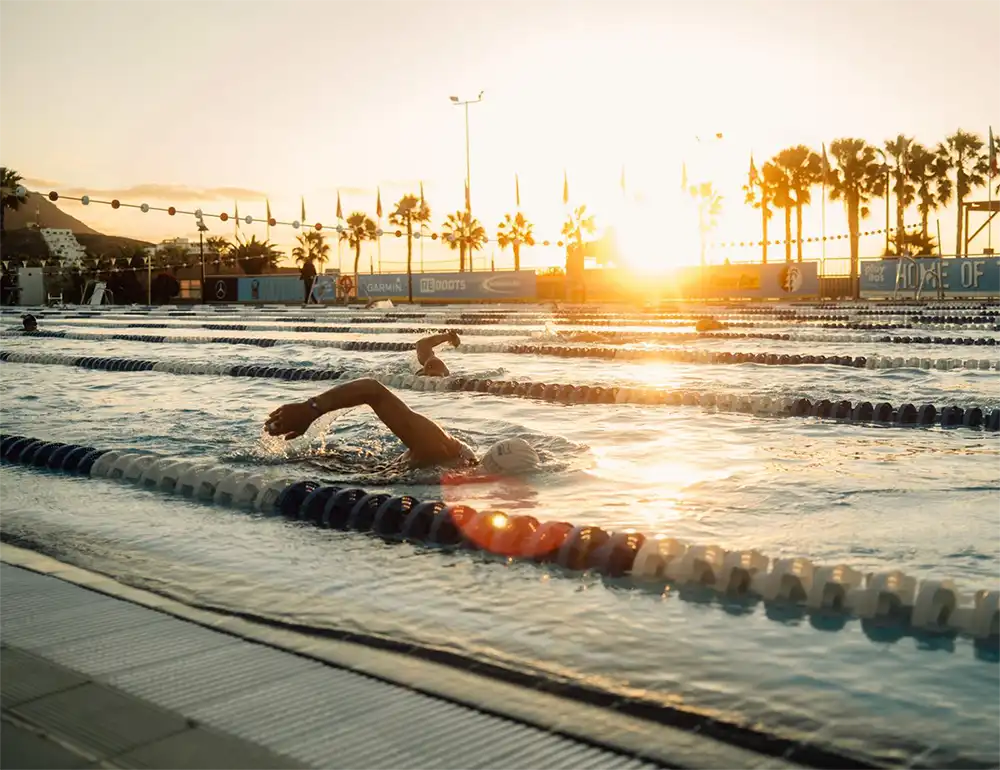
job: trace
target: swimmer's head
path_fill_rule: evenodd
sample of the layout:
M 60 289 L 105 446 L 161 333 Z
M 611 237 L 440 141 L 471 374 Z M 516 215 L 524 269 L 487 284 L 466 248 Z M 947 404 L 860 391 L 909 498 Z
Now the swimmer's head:
M 30 332 L 37 330 L 37 320 L 32 314 L 28 314 L 22 317 L 22 321 L 24 330 Z
M 522 474 L 535 470 L 538 466 L 540 461 L 537 454 L 526 440 L 518 438 L 513 438 L 499 441 L 488 449 L 480 461 L 480 466 L 489 473 L 499 475 L 515 475 Z
M 422 370 L 423 376 L 440 377 L 445 377 L 450 373 L 447 367 L 442 360 L 436 357 L 431 357 L 426 362 Z

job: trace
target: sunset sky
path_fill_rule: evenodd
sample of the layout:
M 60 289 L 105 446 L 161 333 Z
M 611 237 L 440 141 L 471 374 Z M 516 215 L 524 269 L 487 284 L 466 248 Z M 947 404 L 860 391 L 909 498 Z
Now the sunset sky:
M 759 164 L 786 145 L 857 136 L 878 144 L 902 131 L 931 146 L 959 127 L 982 134 L 1000 129 L 1000 4 L 994 0 L 842 0 L 493 2 L 210 2 L 1 0 L 0 16 L 0 162 L 21 172 L 31 188 L 217 211 L 263 216 L 266 195 L 277 219 L 295 220 L 304 194 L 309 221 L 333 224 L 338 187 L 346 213 L 361 208 L 374 215 L 376 185 L 381 185 L 383 209 L 423 181 L 436 228 L 447 213 L 462 207 L 465 160 L 463 113 L 448 98 L 486 96 L 470 109 L 473 210 L 492 234 L 501 215 L 514 208 L 514 173 L 520 174 L 522 210 L 536 223 L 536 236 L 557 240 L 562 217 L 563 169 L 568 172 L 571 203 L 587 203 L 602 226 L 616 225 L 636 259 L 697 260 L 695 222 L 678 195 L 681 163 L 686 162 L 691 180 L 712 178 L 727 200 L 718 239 L 760 239 L 759 217 L 741 201 L 751 150 Z M 104 232 L 155 240 L 175 236 L 196 237 L 193 220 L 65 202 L 62 209 Z M 847 232 L 842 207 L 829 204 L 827 233 Z M 954 210 L 940 214 L 946 252 L 954 246 Z M 525 253 L 527 265 L 562 262 L 555 249 Z M 427 267 L 443 267 L 449 254 L 438 243 L 425 249 Z M 402 240 L 383 245 L 385 266 L 399 266 Z M 820 208 L 806 212 L 806 234 L 820 235 Z M 863 229 L 882 227 L 885 213 L 878 201 Z M 281 227 L 271 237 L 286 247 L 297 233 Z M 233 234 L 232 224 L 208 221 L 213 234 Z M 780 211 L 773 220 L 771 237 L 783 237 Z M 846 254 L 846 241 L 829 246 L 828 255 Z M 868 238 L 861 252 L 874 254 L 880 246 Z M 726 254 L 735 259 L 757 256 L 749 249 Z M 624 164 L 628 202 L 618 185 Z

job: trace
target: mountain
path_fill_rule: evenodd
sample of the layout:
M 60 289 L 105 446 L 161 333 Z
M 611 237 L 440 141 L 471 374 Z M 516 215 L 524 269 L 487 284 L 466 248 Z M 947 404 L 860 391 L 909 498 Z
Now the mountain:
M 12 231 L 27 228 L 30 223 L 41 222 L 42 227 L 60 229 L 70 229 L 74 234 L 95 235 L 101 235 L 97 231 L 58 208 L 53 202 L 49 201 L 46 194 L 30 191 L 27 199 L 22 202 L 18 210 L 14 211 L 8 209 L 4 214 L 4 226 L 7 231 Z

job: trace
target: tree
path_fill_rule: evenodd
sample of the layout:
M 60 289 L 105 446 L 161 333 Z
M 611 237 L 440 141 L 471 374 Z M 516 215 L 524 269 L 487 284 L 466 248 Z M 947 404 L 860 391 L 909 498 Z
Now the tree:
M 19 198 L 16 193 L 16 188 L 22 184 L 22 177 L 17 171 L 4 167 L 0 167 L 0 232 L 5 232 L 5 214 L 7 210 L 16 211 L 27 198 L 27 193 L 24 198 Z
M 830 153 L 833 157 L 826 180 L 830 193 L 831 200 L 843 200 L 848 220 L 852 282 L 856 293 L 859 263 L 859 221 L 869 215 L 868 204 L 872 196 L 877 194 L 883 188 L 882 181 L 883 168 L 876 158 L 876 149 L 861 139 L 851 138 L 841 138 L 833 141 L 830 146 Z
M 407 237 L 407 268 L 409 295 L 409 300 L 412 304 L 412 239 L 413 223 L 423 223 L 430 220 L 431 212 L 429 207 L 424 201 L 422 195 L 418 197 L 412 194 L 405 194 L 396 205 L 396 209 L 389 215 L 389 223 L 396 226 L 405 226 Z
M 904 233 L 901 242 L 902 252 L 912 256 L 933 256 L 934 252 L 937 247 L 933 237 L 928 236 L 922 233 Z M 899 256 L 900 243 L 898 240 L 895 247 L 891 247 L 885 252 L 884 256 Z
M 928 222 L 930 212 L 949 203 L 952 195 L 952 185 L 948 175 L 947 163 L 940 154 L 931 151 L 919 143 L 914 143 L 910 146 L 907 171 L 914 186 L 915 198 L 921 218 L 921 234 L 926 240 L 928 236 Z
M 355 211 L 350 214 L 346 220 L 347 229 L 341 232 L 339 236 L 341 240 L 346 240 L 355 253 L 354 266 L 354 274 L 355 286 L 357 286 L 360 256 L 362 243 L 367 240 L 375 241 L 377 237 L 376 223 L 363 212 Z
M 283 255 L 280 251 L 268 241 L 258 241 L 254 234 L 249 241 L 241 240 L 237 235 L 237 242 L 230 246 L 230 257 L 237 261 L 246 275 L 260 275 L 266 268 L 275 269 Z
M 802 228 L 803 207 L 811 203 L 811 188 L 820 182 L 822 177 L 821 160 L 817 154 L 804 145 L 797 145 L 780 151 L 774 158 L 774 163 L 782 170 L 787 181 L 787 201 L 795 207 L 796 221 L 797 262 L 802 262 L 803 257 L 802 250 L 803 237 Z M 788 210 L 786 207 L 786 261 L 790 261 L 790 239 Z
M 573 212 L 568 216 L 562 227 L 561 234 L 574 243 L 578 249 L 583 249 L 583 239 L 585 234 L 591 235 L 596 232 L 595 216 L 586 214 L 586 204 L 575 208 Z
M 520 245 L 535 246 L 533 235 L 533 224 L 525 218 L 521 212 L 517 212 L 513 218 L 509 213 L 505 215 L 504 219 L 497 227 L 498 245 L 504 250 L 509 244 L 513 250 L 515 271 L 520 270 Z
M 330 247 L 322 232 L 311 230 L 297 236 L 297 244 L 293 250 L 292 255 L 297 264 L 303 264 L 307 262 L 311 262 L 321 267 L 329 260 Z
M 174 270 L 186 267 L 191 259 L 187 248 L 179 245 L 172 244 L 158 249 L 154 255 L 152 267 L 155 269 L 161 269 Z
M 488 239 L 485 230 L 477 219 L 471 217 L 468 212 L 460 210 L 448 215 L 442 227 L 445 232 L 445 237 L 452 249 L 459 249 L 460 255 L 460 272 L 464 272 L 466 267 L 465 258 L 468 253 L 470 273 L 472 268 L 472 252 L 481 249 Z
M 774 206 L 784 210 L 785 228 L 785 236 L 784 241 L 786 262 L 792 262 L 792 212 L 796 205 L 792 184 L 787 172 L 773 160 L 765 164 L 765 170 L 771 181 L 773 193 L 772 201 Z
M 767 265 L 768 247 L 768 222 L 773 213 L 771 207 L 777 193 L 778 183 L 782 176 L 782 172 L 773 164 L 769 162 L 764 164 L 756 179 L 752 184 L 748 179 L 748 184 L 743 187 L 745 194 L 745 202 L 754 208 L 761 210 L 762 224 L 762 263 Z
M 227 238 L 219 236 L 213 236 L 205 239 L 205 246 L 213 256 L 216 273 L 221 272 L 221 266 L 224 255 L 229 253 L 231 244 Z
M 701 250 L 700 258 L 702 266 L 705 266 L 706 257 L 707 237 L 718 225 L 718 218 L 721 214 L 723 197 L 715 190 L 711 181 L 689 186 L 688 193 L 697 201 Z M 786 213 L 786 226 L 790 228 L 790 208 Z M 776 194 L 773 200 L 777 206 L 782 199 Z
M 908 172 L 909 158 L 914 139 L 900 134 L 894 139 L 885 141 L 884 145 L 886 157 L 893 182 L 892 192 L 896 198 L 896 251 L 899 252 L 905 231 L 905 223 L 904 218 L 905 210 L 915 201 L 915 188 Z
M 983 151 L 984 145 L 982 138 L 975 134 L 960 129 L 938 146 L 938 151 L 944 168 L 955 173 L 954 194 L 958 204 L 955 249 L 955 255 L 961 255 L 965 252 L 963 241 L 963 201 L 970 191 L 985 184 L 988 170 L 988 163 L 986 155 Z

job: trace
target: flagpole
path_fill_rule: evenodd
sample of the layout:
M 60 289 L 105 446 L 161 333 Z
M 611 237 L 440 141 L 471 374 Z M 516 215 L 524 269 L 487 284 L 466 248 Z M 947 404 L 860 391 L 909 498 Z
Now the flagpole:
M 826 184 L 828 172 L 828 163 L 825 144 L 823 142 L 823 159 L 822 194 L 821 216 L 822 220 L 821 228 L 822 240 L 822 258 L 825 270 L 826 248 L 826 206 L 827 202 L 826 195 Z

